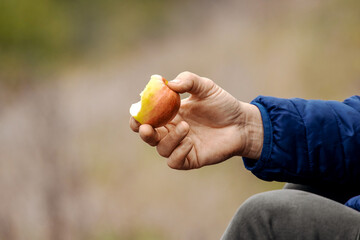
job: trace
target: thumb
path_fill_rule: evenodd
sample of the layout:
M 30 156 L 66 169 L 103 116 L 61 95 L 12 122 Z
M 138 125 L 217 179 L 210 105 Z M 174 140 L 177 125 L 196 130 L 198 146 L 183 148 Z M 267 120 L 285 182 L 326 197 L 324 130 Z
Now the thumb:
M 207 96 L 212 89 L 214 89 L 215 85 L 213 81 L 207 78 L 204 78 L 190 72 L 182 72 L 173 80 L 168 82 L 168 86 L 173 90 L 179 93 L 183 93 L 187 92 L 191 94 L 196 96 L 201 97 Z

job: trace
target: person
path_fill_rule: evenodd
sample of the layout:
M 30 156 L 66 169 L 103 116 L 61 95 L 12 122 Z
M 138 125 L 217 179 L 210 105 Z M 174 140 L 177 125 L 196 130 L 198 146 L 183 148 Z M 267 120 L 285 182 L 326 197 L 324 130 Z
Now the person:
M 138 132 L 143 141 L 156 148 L 159 155 L 165 157 L 170 168 L 185 170 L 194 169 L 224 161 L 234 156 L 242 156 L 245 167 L 262 180 L 288 182 L 283 189 L 253 195 L 240 206 L 224 233 L 221 239 L 360 239 L 360 165 L 360 96 L 352 96 L 343 102 L 299 99 L 300 98 L 287 99 L 259 96 L 250 103 L 239 101 L 209 79 L 189 72 L 183 72 L 167 84 L 170 88 L 179 93 L 189 92 L 190 96 L 182 101 L 180 109 L 175 118 L 165 126 L 155 129 L 146 124 L 141 125 L 134 119 L 130 117 L 130 126 L 133 131 Z

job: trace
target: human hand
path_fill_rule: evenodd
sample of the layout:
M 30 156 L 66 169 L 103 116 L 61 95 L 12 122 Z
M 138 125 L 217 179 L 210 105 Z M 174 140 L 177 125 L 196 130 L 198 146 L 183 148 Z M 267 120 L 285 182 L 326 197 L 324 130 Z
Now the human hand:
M 168 166 L 175 169 L 192 169 L 221 162 L 235 155 L 258 159 L 261 153 L 263 141 L 263 127 L 260 112 L 256 106 L 239 101 L 217 85 L 211 80 L 207 78 L 201 77 L 189 72 L 183 72 L 176 77 L 174 81 L 169 81 L 168 86 L 175 91 L 181 93 L 187 92 L 191 94 L 188 98 L 182 100 L 180 110 L 174 119 L 166 125 L 155 129 L 151 126 L 147 124 L 140 125 L 132 116 L 130 119 L 130 127 L 135 132 L 139 132 L 140 137 L 147 143 L 152 146 L 156 146 L 158 153 L 162 156 L 168 158 Z

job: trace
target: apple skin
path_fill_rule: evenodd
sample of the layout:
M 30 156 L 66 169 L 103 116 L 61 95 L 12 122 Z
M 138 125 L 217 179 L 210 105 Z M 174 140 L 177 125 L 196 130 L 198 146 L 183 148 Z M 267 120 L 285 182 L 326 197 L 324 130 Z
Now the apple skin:
M 167 86 L 168 81 L 164 78 L 159 75 L 152 75 L 150 80 L 143 92 L 141 94 L 141 108 L 137 115 L 133 117 L 141 124 L 148 124 L 155 128 L 160 127 L 165 125 L 175 117 L 180 107 L 181 102 L 180 95 L 176 92 L 171 89 Z

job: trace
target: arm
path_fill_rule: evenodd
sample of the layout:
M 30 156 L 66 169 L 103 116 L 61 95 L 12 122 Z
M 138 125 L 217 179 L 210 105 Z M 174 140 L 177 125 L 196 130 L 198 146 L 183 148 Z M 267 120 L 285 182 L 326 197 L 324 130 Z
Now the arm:
M 131 118 L 130 125 L 133 131 L 138 132 L 141 138 L 151 146 L 155 146 L 160 155 L 167 158 L 167 163 L 171 168 L 180 169 L 191 169 L 218 163 L 236 155 L 244 157 L 245 166 L 261 179 L 301 183 L 321 183 L 354 184 L 360 182 L 360 98 L 356 96 L 349 98 L 343 102 L 295 99 L 283 99 L 259 96 L 250 104 L 239 101 L 218 86 L 212 80 L 187 72 L 179 74 L 175 81 L 169 82 L 168 86 L 179 93 L 188 92 L 192 95 L 188 98 L 183 100 L 178 114 L 171 122 L 164 127 L 155 129 L 148 125 L 141 125 Z
M 354 96 L 342 102 L 332 101 L 294 99 L 283 99 L 259 96 L 252 102 L 260 109 L 264 126 L 264 144 L 260 159 L 256 161 L 244 157 L 245 167 L 252 171 L 255 175 L 264 180 L 273 180 L 300 183 L 325 183 L 357 185 L 360 181 L 360 96 Z

